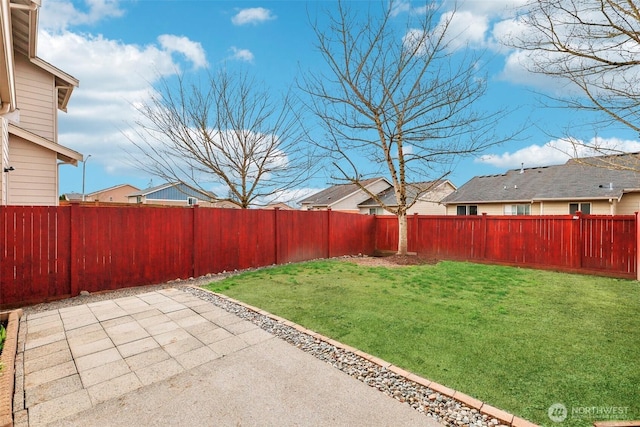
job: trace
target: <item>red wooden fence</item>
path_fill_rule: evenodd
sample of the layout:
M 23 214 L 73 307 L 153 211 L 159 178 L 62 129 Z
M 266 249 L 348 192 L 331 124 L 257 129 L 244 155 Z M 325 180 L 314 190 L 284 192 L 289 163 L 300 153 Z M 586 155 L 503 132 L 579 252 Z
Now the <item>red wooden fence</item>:
M 170 207 L 101 207 L 73 204 L 56 207 L 0 206 L 0 308 L 74 296 L 83 290 L 91 292 L 164 282 L 178 278 L 198 277 L 204 274 L 358 253 L 373 254 L 375 217 L 327 211 L 319 212 L 264 210 L 238 210 Z
M 397 219 L 392 216 L 372 216 L 325 211 L 243 210 L 168 207 L 94 206 L 72 204 L 68 206 L 48 207 L 0 206 L 0 308 L 69 297 L 85 290 L 92 292 L 162 282 L 212 273 L 359 253 L 372 255 L 375 251 L 395 251 L 397 247 Z M 409 218 L 408 242 L 410 251 L 434 258 L 507 264 L 636 279 L 637 265 L 637 222 L 634 216 L 484 216 L 413 216 Z
M 523 266 L 572 272 L 579 272 L 634 279 L 637 273 L 636 216 L 573 216 L 569 215 L 555 216 L 483 216 L 414 216 L 408 218 L 408 235 L 409 251 L 438 259 L 461 260 Z M 396 217 L 377 217 L 376 249 L 382 251 L 396 251 L 398 230 Z

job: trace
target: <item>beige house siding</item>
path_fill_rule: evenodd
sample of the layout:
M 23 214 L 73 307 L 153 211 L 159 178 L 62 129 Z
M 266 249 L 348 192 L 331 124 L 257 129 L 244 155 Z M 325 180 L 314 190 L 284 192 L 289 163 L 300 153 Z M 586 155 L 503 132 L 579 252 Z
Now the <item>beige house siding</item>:
M 406 212 L 410 215 L 416 214 L 421 215 L 445 215 L 446 211 L 445 206 L 440 204 L 436 202 L 423 201 L 419 201 Z
M 416 214 L 421 215 L 446 215 L 446 207 L 436 202 L 419 201 L 407 211 L 407 215 L 412 215 Z M 377 208 L 377 215 L 396 215 L 381 208 Z M 360 208 L 358 213 L 365 214 L 370 214 L 370 208 Z
M 412 215 L 416 214 L 421 215 L 447 215 L 447 210 L 446 206 L 439 203 L 439 201 L 455 190 L 448 182 L 446 184 L 422 196 L 420 200 L 407 211 L 408 215 Z M 394 214 L 378 207 L 378 215 L 394 215 Z M 363 207 L 359 209 L 361 214 L 370 214 L 370 208 Z
M 10 134 L 9 156 L 11 160 L 11 166 L 16 169 L 9 173 L 9 178 L 8 204 L 15 205 L 58 205 L 57 187 L 58 189 L 57 163 L 56 154 L 57 153 Z
M 531 207 L 531 215 L 568 215 L 570 211 L 569 203 L 591 203 L 591 215 L 631 215 L 640 210 L 640 193 L 628 193 L 623 196 L 619 203 L 617 199 L 607 200 L 577 200 L 555 201 L 549 201 L 530 203 Z M 478 214 L 486 213 L 488 215 L 504 215 L 505 206 L 519 203 L 488 203 L 486 204 L 476 204 L 478 207 Z M 457 205 L 453 204 L 446 207 L 446 215 L 457 215 Z
M 8 123 L 6 119 L 0 116 L 0 168 L 0 204 L 5 205 L 7 204 L 6 194 L 7 188 L 8 173 L 4 172 L 4 168 L 9 167 L 9 144 Z
M 552 201 L 554 202 L 545 201 L 543 205 L 543 215 L 568 215 L 570 212 L 570 203 L 591 203 L 591 210 L 590 214 L 597 215 L 609 215 L 616 214 L 615 209 L 615 205 L 606 200 L 599 200 L 595 201 L 585 200 L 568 200 L 564 201 Z
M 357 205 L 370 198 L 370 195 L 361 190 L 359 190 L 351 195 L 336 203 L 331 205 L 331 209 L 336 211 L 356 213 L 361 212 Z M 368 186 L 368 190 L 374 194 L 377 194 L 389 188 L 389 184 L 383 180 L 381 180 Z
M 21 55 L 16 55 L 16 91 L 18 100 L 18 108 L 20 112 L 19 126 L 24 129 L 51 141 L 57 142 L 57 131 L 56 127 L 57 119 L 57 98 L 55 86 L 55 79 L 53 75 L 33 64 L 25 57 Z
M 476 204 L 478 207 L 478 214 L 486 213 L 488 215 L 504 215 L 504 207 L 502 203 L 498 204 Z M 447 205 L 447 215 L 457 215 L 457 205 Z M 469 203 L 471 204 L 466 205 L 473 205 L 473 203 Z
M 412 208 L 408 210 L 408 214 L 431 215 L 445 215 L 447 210 L 445 206 L 439 203 L 443 199 L 454 191 L 456 189 L 447 181 L 444 183 L 423 195 L 419 200 Z
M 616 214 L 623 215 L 632 215 L 639 211 L 640 211 L 640 193 L 628 193 L 623 196 L 620 201 L 616 203 Z
M 129 203 L 129 199 L 128 196 L 133 193 L 139 191 L 139 189 L 133 186 L 129 185 L 124 185 L 116 188 L 111 189 L 107 189 L 103 191 L 92 193 L 86 196 L 86 201 L 95 201 L 113 203 Z
M 152 199 L 148 199 L 145 197 L 143 195 L 139 204 L 155 205 L 170 206 L 189 206 L 188 201 L 186 200 L 174 200 Z M 198 199 L 197 206 L 204 208 L 217 208 L 240 209 L 240 206 L 231 202 L 227 201 L 211 202 L 205 201 Z M 137 200 L 137 196 L 128 196 L 128 202 L 134 204 L 138 204 Z

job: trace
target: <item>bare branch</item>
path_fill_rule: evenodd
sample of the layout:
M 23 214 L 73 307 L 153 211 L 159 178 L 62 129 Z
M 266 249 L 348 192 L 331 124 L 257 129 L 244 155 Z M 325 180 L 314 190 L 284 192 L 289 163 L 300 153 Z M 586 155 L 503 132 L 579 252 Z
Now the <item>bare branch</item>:
M 259 83 L 245 74 L 222 71 L 209 77 L 206 85 L 188 84 L 181 75 L 174 81 L 162 79 L 159 89 L 148 102 L 136 107 L 142 118 L 135 123 L 134 134 L 128 137 L 138 151 L 131 154 L 142 169 L 167 181 L 183 183 L 192 188 L 207 191 L 214 185 L 222 185 L 228 189 L 228 194 L 219 196 L 219 200 L 230 200 L 245 208 L 262 203 L 269 203 L 273 197 L 306 181 L 313 171 L 311 154 L 306 143 L 307 136 L 294 98 L 290 92 L 278 99 Z
M 408 22 L 403 31 L 398 31 L 393 2 L 381 4 L 383 8 L 380 14 L 356 13 L 339 1 L 336 15 L 329 14 L 328 29 L 312 23 L 317 39 L 317 48 L 328 66 L 325 72 L 314 70 L 305 75 L 300 85 L 301 89 L 311 96 L 308 106 L 319 119 L 325 131 L 324 139 L 318 143 L 331 157 L 343 180 L 357 185 L 385 209 L 397 215 L 401 225 L 399 252 L 406 253 L 406 228 L 401 227 L 408 209 L 416 200 L 409 194 L 414 192 L 409 180 L 429 181 L 446 176 L 460 157 L 473 155 L 505 140 L 494 135 L 496 122 L 505 117 L 504 111 L 486 113 L 473 109 L 485 93 L 487 79 L 483 73 L 480 58 L 469 51 L 461 53 L 451 48 L 448 35 L 455 12 L 445 14 L 441 23 L 439 10 L 430 8 L 416 20 Z M 393 184 L 396 200 L 395 206 L 388 206 L 361 183 L 365 178 L 383 171 Z M 355 159 L 366 159 L 365 165 Z
M 640 63 L 640 14 L 635 0 L 532 0 L 523 10 L 521 21 L 527 30 L 524 34 L 507 41 L 508 45 L 528 52 L 529 60 L 526 65 L 529 71 L 550 76 L 567 81 L 577 90 L 577 94 L 551 97 L 560 104 L 576 110 L 591 112 L 604 119 L 594 119 L 598 125 L 621 124 L 637 133 L 640 133 L 640 75 L 638 67 Z

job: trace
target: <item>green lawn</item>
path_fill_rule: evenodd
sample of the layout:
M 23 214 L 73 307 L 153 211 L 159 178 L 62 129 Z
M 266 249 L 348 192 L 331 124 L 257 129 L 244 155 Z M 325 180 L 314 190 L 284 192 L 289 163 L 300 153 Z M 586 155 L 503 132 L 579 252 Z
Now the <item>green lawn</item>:
M 617 419 L 640 419 L 640 283 L 633 281 L 505 267 L 453 262 L 398 268 L 366 267 L 335 260 L 281 266 L 246 273 L 209 285 L 210 289 L 264 309 L 430 379 L 465 393 L 541 425 L 584 426 L 604 417 L 588 415 L 594 411 L 623 413 Z M 568 419 L 561 424 L 551 423 L 546 411 L 553 403 L 563 403 L 568 409 Z

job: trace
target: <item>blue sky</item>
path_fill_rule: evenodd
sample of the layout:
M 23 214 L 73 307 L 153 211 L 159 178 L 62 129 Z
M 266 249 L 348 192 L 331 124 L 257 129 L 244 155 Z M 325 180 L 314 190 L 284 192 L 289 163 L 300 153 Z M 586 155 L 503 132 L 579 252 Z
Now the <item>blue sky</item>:
M 127 154 L 130 144 L 122 133 L 135 117 L 132 103 L 143 101 L 159 75 L 171 78 L 177 71 L 194 78 L 223 67 L 243 67 L 276 90 L 292 85 L 297 75 L 307 70 L 322 67 L 322 59 L 314 47 L 315 37 L 308 20 L 336 4 L 332 1 L 292 1 L 134 0 L 130 1 L 104 0 L 71 1 L 65 0 L 42 0 L 37 55 L 80 80 L 80 86 L 74 90 L 67 113 L 59 113 L 59 142 L 87 156 L 85 181 L 86 193 L 127 182 L 140 188 L 161 183 L 158 178 L 147 175 L 131 165 Z M 513 113 L 496 125 L 504 134 L 527 124 L 527 129 L 518 139 L 490 149 L 477 158 L 462 160 L 449 178 L 459 187 L 474 176 L 501 173 L 509 169 L 563 163 L 568 158 L 561 150 L 567 144 L 556 139 L 567 135 L 587 141 L 595 138 L 628 151 L 640 151 L 638 138 L 625 129 L 615 128 L 594 129 L 586 124 L 586 118 L 570 111 L 541 107 L 538 92 L 552 94 L 567 90 L 561 83 L 528 73 L 522 64 L 526 59 L 522 53 L 507 48 L 499 42 L 504 34 L 520 31 L 513 13 L 523 0 L 476 0 L 459 4 L 454 23 L 461 33 L 460 40 L 475 49 L 483 50 L 489 73 L 488 93 L 483 106 L 490 109 L 507 109 Z M 82 163 L 77 167 L 60 165 L 60 193 L 82 191 Z M 331 183 L 331 170 L 300 186 L 299 196 L 323 188 Z M 394 18 L 402 22 L 426 3 L 397 1 L 397 12 Z M 366 1 L 350 1 L 352 7 L 366 9 L 370 3 Z M 453 6 L 445 1 L 441 7 L 445 12 Z

